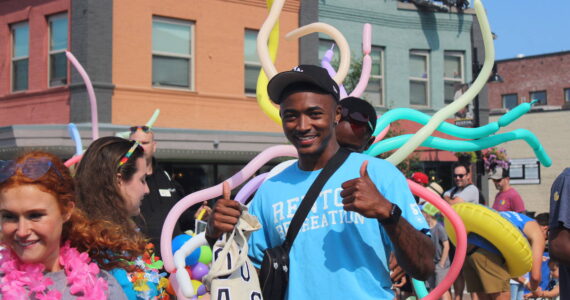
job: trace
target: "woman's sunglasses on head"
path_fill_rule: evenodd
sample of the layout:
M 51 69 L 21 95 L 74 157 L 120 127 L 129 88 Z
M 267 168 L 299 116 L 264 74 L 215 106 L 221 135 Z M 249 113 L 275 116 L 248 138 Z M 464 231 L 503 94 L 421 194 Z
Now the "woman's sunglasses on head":
M 46 157 L 42 157 L 40 158 L 29 158 L 21 163 L 16 163 L 14 160 L 0 161 L 0 183 L 4 182 L 14 175 L 19 169 L 24 176 L 30 179 L 35 180 L 39 179 L 47 173 L 53 165 L 52 161 Z M 54 168 L 59 177 L 64 178 L 57 169 L 58 168 Z

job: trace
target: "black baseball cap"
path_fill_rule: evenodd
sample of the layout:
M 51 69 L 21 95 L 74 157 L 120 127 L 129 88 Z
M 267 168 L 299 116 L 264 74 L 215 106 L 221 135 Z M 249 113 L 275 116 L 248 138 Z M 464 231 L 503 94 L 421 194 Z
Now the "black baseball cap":
M 377 115 L 375 110 L 373 106 L 368 102 L 360 98 L 350 96 L 342 99 L 340 102 L 340 106 L 348 109 L 349 113 L 355 113 L 353 112 L 359 113 L 363 115 L 367 118 L 370 123 L 372 133 L 376 127 L 377 121 Z
M 338 102 L 340 98 L 339 88 L 336 82 L 332 79 L 324 68 L 312 65 L 299 65 L 291 70 L 279 73 L 270 80 L 267 87 L 269 97 L 275 104 L 280 104 L 282 100 L 284 91 L 294 84 L 304 84 L 307 86 L 313 86 L 325 93 L 333 95 L 334 100 Z

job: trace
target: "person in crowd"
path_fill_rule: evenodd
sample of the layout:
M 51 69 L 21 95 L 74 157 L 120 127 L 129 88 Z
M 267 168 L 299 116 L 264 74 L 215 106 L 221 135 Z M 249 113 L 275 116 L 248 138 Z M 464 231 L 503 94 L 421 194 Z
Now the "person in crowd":
M 144 159 L 146 162 L 146 182 L 149 189 L 149 193 L 145 195 L 141 203 L 140 210 L 140 217 L 136 221 L 143 234 L 155 245 L 155 254 L 161 257 L 160 248 L 160 238 L 162 231 L 162 227 L 167 216 L 172 208 L 184 195 L 181 186 L 175 183 L 168 174 L 158 163 L 154 156 L 157 149 L 157 144 L 154 138 L 154 132 L 147 126 L 132 126 L 130 129 L 130 139 L 138 142 L 144 150 Z M 178 235 L 187 230 L 194 229 L 194 220 L 193 215 L 198 207 L 190 209 L 183 214 L 174 230 L 173 236 Z M 206 205 L 204 209 L 211 210 Z
M 479 190 L 472 182 L 470 167 L 468 164 L 461 162 L 457 162 L 452 165 L 453 173 L 453 179 L 455 186 L 444 193 L 443 198 L 445 200 L 450 204 L 465 202 L 477 204 L 479 201 Z M 465 288 L 465 280 L 462 273 L 460 273 L 453 285 L 454 293 L 453 300 L 459 300 L 463 299 L 463 292 Z M 455 254 L 455 247 L 452 245 L 450 249 L 450 256 L 452 261 Z M 471 297 L 474 298 L 478 296 L 472 293 Z
M 138 216 L 140 212 L 141 201 L 149 191 L 146 181 L 147 166 L 143 153 L 143 149 L 137 142 L 115 137 L 103 137 L 91 143 L 85 152 L 76 172 L 76 178 L 78 189 L 78 206 L 86 213 L 88 218 L 92 220 L 117 225 L 119 238 L 105 248 L 96 249 L 103 253 L 104 259 L 98 261 L 99 265 L 112 273 L 121 285 L 129 299 L 161 299 L 166 297 L 165 290 L 169 281 L 161 274 L 159 269 L 153 268 L 144 263 L 143 256 L 147 243 L 146 238 L 133 221 L 133 217 Z M 102 232 L 100 238 L 105 240 L 107 232 Z
M 69 171 L 57 157 L 46 152 L 35 151 L 22 155 L 13 161 L 0 161 L 0 226 L 2 232 L 0 246 L 0 298 L 5 299 L 127 299 L 114 277 L 91 261 L 95 257 L 86 253 L 90 246 L 88 238 L 98 236 L 100 228 L 106 228 L 100 224 L 90 222 L 76 206 L 75 186 Z
M 468 164 L 461 162 L 455 162 L 452 168 L 453 170 L 453 179 L 455 186 L 451 189 L 445 192 L 443 198 L 450 204 L 465 202 L 472 203 L 476 204 L 479 203 L 479 190 L 472 182 L 470 167 Z
M 560 278 L 559 276 L 560 296 L 561 299 L 570 299 L 570 168 L 566 168 L 554 181 L 551 188 L 550 203 L 549 244 L 550 257 L 559 263 L 559 268 Z
M 523 213 L 526 211 L 524 203 L 520 195 L 515 188 L 510 185 L 510 181 L 509 170 L 501 167 L 497 167 L 490 173 L 489 177 L 493 182 L 498 192 L 496 196 L 493 205 L 493 209 L 500 211 L 513 211 Z
M 482 237 L 471 232 L 468 236 L 468 244 L 467 255 L 463 270 L 463 274 L 466 280 L 468 292 L 476 293 L 480 299 L 491 299 L 503 300 L 510 299 L 510 275 L 505 261 L 502 255 L 496 247 Z M 541 281 L 541 269 L 545 240 L 541 229 L 536 221 L 523 214 L 509 211 L 510 212 L 498 212 L 502 217 L 513 224 L 528 240 L 531 246 L 532 254 L 532 265 L 529 279 L 522 278 L 516 278 L 532 291 L 537 289 Z
M 435 263 L 435 274 L 428 279 L 427 284 L 430 289 L 433 289 L 442 282 L 449 270 L 450 266 L 449 254 L 450 244 L 448 236 L 443 226 L 437 220 L 434 214 L 434 209 L 429 208 L 434 206 L 428 202 L 422 206 L 422 213 L 426 219 L 430 228 L 431 238 L 435 248 L 434 265 Z M 446 300 L 451 300 L 451 293 L 447 291 L 442 295 L 441 299 Z
M 545 290 L 540 287 L 536 290 L 530 293 L 525 294 L 524 297 L 526 299 L 541 299 L 545 300 L 547 299 L 556 300 L 560 300 L 559 274 L 559 266 L 557 260 L 549 260 L 548 265 L 550 272 L 550 280 Z
M 412 208 L 418 209 L 408 188 L 404 177 L 391 163 L 358 153 L 352 153 L 325 185 L 315 204 L 316 211 L 309 213 L 308 219 L 320 220 L 299 233 L 293 244 L 289 257 L 289 283 L 287 293 L 288 299 L 327 298 L 351 298 L 358 299 L 381 298 L 387 299 L 393 297 L 388 266 L 388 255 L 393 249 L 400 264 L 406 272 L 421 280 L 426 280 L 433 272 L 433 246 L 429 238 L 419 230 L 427 230 L 427 224 L 421 215 L 414 215 Z M 299 155 L 299 161 L 263 183 L 249 207 L 252 214 L 260 219 L 262 230 L 253 233 L 249 240 L 250 257 L 257 268 L 261 264 L 264 249 L 280 245 L 285 237 L 285 230 L 302 198 L 320 171 L 339 149 L 335 129 L 341 118 L 338 87 L 323 68 L 302 64 L 291 71 L 280 73 L 271 79 L 268 88 L 270 98 L 279 105 L 285 135 L 295 147 Z M 211 244 L 225 232 L 232 231 L 241 213 L 239 203 L 229 199 L 219 199 L 209 219 L 206 235 Z

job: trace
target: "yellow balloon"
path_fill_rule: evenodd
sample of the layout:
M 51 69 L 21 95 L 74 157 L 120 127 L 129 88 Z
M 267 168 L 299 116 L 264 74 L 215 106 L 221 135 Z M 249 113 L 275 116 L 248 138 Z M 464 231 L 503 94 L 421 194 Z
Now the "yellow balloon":
M 259 105 L 263 112 L 267 115 L 275 122 L 281 126 L 281 119 L 279 115 L 279 111 L 277 107 L 270 101 L 267 91 L 267 87 L 269 80 L 262 67 L 258 77 L 256 88 L 256 93 L 257 101 Z M 268 42 L 268 46 L 270 58 L 273 63 L 275 61 L 278 47 L 279 37 L 279 23 L 277 20 L 273 27 L 269 36 Z M 270 10 L 273 4 L 273 0 L 267 0 L 267 5 Z

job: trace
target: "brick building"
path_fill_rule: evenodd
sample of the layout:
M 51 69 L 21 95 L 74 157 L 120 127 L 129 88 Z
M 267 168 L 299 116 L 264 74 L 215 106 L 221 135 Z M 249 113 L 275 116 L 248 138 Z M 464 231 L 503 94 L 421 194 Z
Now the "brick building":
M 527 143 L 523 141 L 514 141 L 506 143 L 500 146 L 506 149 L 511 162 L 511 182 L 521 195 L 528 210 L 538 212 L 547 212 L 551 184 L 554 180 L 566 167 L 570 167 L 570 157 L 567 152 L 570 147 L 570 84 L 570 51 L 561 52 L 496 61 L 497 73 L 503 78 L 503 82 L 488 83 L 488 98 L 491 111 L 490 121 L 496 121 L 505 113 L 518 104 L 528 102 L 532 99 L 540 100 L 531 111 L 506 128 L 502 129 L 499 134 L 521 128 L 527 129 L 535 134 L 553 161 L 552 166 L 548 168 L 538 164 L 534 153 Z M 491 183 L 489 190 L 489 198 L 492 204 L 496 191 Z

